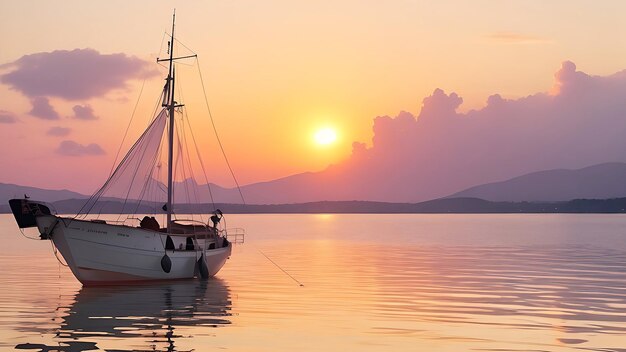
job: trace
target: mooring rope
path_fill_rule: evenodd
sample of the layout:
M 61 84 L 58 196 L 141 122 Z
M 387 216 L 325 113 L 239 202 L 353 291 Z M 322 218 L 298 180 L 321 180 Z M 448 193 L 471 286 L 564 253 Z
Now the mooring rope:
M 259 249 L 257 247 L 258 252 L 260 253 L 267 259 L 284 273 L 288 276 L 294 281 L 299 284 L 299 286 L 303 287 L 304 285 L 298 280 L 281 267 L 271 259 L 263 252 Z

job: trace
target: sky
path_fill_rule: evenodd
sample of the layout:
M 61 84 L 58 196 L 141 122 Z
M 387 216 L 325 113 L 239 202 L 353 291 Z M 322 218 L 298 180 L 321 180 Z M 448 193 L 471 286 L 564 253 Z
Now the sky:
M 92 193 L 108 177 L 130 117 L 134 119 L 122 149 L 126 150 L 151 120 L 166 71 L 154 62 L 164 51 L 164 33 L 169 31 L 173 7 L 177 14 L 177 38 L 197 54 L 208 99 L 222 142 L 241 185 L 312 171 L 318 171 L 353 160 L 353 142 L 372 148 L 377 116 L 397 116 L 402 110 L 420 116 L 425 99 L 439 88 L 447 96 L 454 92 L 463 98 L 454 111 L 471 116 L 471 111 L 484 109 L 493 93 L 509 101 L 557 90 L 555 75 L 567 60 L 575 64 L 576 69 L 592 76 L 609 76 L 626 68 L 626 31 L 623 25 L 624 1 L 353 1 L 198 1 L 6 2 L 0 3 L 0 12 L 7 15 L 1 23 L 0 91 L 0 182 Z M 192 60 L 177 66 L 184 102 L 195 130 L 205 135 L 199 143 L 211 181 L 228 187 L 233 185 L 212 134 L 197 69 Z M 335 130 L 337 141 L 324 145 L 315 142 L 315 133 L 324 128 Z M 180 44 L 177 48 L 182 55 L 190 52 Z M 433 157 L 446 158 L 444 154 L 433 151 Z

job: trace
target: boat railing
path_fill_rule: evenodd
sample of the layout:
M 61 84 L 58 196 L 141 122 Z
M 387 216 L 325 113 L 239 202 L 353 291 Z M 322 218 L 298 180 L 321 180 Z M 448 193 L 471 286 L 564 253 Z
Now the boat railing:
M 245 241 L 245 229 L 241 228 L 229 228 L 224 230 L 223 229 L 223 233 L 225 238 L 232 243 L 244 243 Z

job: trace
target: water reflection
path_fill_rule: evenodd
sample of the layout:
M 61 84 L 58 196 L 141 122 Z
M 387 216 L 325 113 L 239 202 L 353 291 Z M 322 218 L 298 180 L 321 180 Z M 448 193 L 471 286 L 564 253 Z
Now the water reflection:
M 396 274 L 380 276 L 378 284 L 386 287 L 385 298 L 378 303 L 376 313 L 387 318 L 436 322 L 469 324 L 530 330 L 537 329 L 541 330 L 555 328 L 554 320 L 563 320 L 558 329 L 564 333 L 625 334 L 623 310 L 626 305 L 626 257 L 622 252 L 604 248 L 573 247 L 567 248 L 480 248 L 449 247 L 438 251 L 428 248 L 394 251 L 394 259 L 378 262 L 379 269 Z M 572 344 L 572 339 L 561 339 L 561 343 Z
M 134 287 L 82 288 L 70 272 L 58 264 L 47 245 L 37 252 L 40 241 L 23 241 L 18 232 L 13 239 L 23 247 L 24 256 L 3 256 L 0 251 L 0 350 L 11 349 L 49 351 L 129 350 L 196 351 L 227 349 L 231 351 L 398 351 L 478 351 L 625 352 L 626 320 L 626 217 L 584 216 L 376 216 L 336 215 L 321 219 L 317 216 L 254 216 L 247 217 L 252 233 L 263 234 L 234 249 L 233 257 L 219 274 L 224 280 L 194 281 Z M 260 250 L 305 285 L 301 287 L 260 253 Z
M 474 350 L 511 351 L 620 351 L 626 331 L 626 253 L 620 249 L 579 245 L 507 247 L 449 246 L 413 246 L 389 244 L 383 246 L 349 243 L 308 242 L 296 246 L 292 243 L 288 249 L 278 246 L 268 246 L 266 253 L 271 257 L 280 258 L 283 266 L 305 283 L 306 294 L 299 293 L 298 308 L 313 315 L 311 320 L 321 320 L 332 315 L 332 320 L 325 321 L 325 331 L 343 330 L 355 335 L 370 335 L 369 343 L 382 343 L 391 350 L 418 350 L 414 346 L 435 346 L 435 350 L 467 351 Z M 325 313 L 315 314 L 315 308 L 321 300 L 324 304 Z M 349 314 L 350 319 L 340 321 L 337 312 Z M 290 297 L 278 297 L 277 301 L 286 301 Z M 276 282 L 289 282 L 277 276 Z M 300 323 L 306 319 L 300 315 Z
M 67 315 L 63 317 L 55 339 L 58 345 L 50 346 L 29 343 L 19 344 L 14 348 L 44 351 L 84 351 L 100 349 L 100 344 L 108 342 L 115 347 L 116 341 L 123 341 L 122 348 L 115 348 L 115 351 L 148 350 L 171 351 L 177 350 L 175 341 L 194 337 L 178 332 L 183 327 L 204 327 L 193 331 L 200 333 L 207 333 L 207 327 L 214 328 L 230 324 L 231 304 L 229 288 L 218 278 L 205 281 L 188 281 L 155 285 L 122 287 L 82 287 L 75 296 L 73 303 L 66 307 L 59 307 L 60 311 L 67 308 Z M 123 346 L 133 346 L 133 349 L 124 349 Z

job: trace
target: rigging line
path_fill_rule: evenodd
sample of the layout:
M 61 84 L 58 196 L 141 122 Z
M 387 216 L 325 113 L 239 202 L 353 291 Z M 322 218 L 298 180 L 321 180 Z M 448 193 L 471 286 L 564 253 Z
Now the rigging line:
M 178 143 L 178 150 L 176 150 L 175 157 L 173 161 L 172 167 L 173 171 L 172 194 L 172 200 L 171 204 L 173 209 L 173 206 L 176 202 L 176 195 L 174 191 L 174 180 L 178 177 L 180 176 L 179 161 L 181 158 L 181 154 L 180 149 L 181 149 L 179 136 L 178 135 L 178 129 L 174 129 L 176 134 L 176 139 Z M 184 183 L 184 188 L 186 185 L 186 183 Z M 172 142 L 174 142 L 174 139 L 172 139 Z M 172 212 L 173 214 L 173 210 L 172 208 Z
M 123 137 L 118 149 L 113 163 L 109 174 L 109 178 L 111 176 L 115 167 L 118 158 L 122 148 L 124 142 L 127 136 L 130 127 L 134 118 L 138 105 L 139 102 L 145 85 L 146 79 L 144 79 L 141 88 L 136 102 L 133 109 L 130 120 L 127 126 Z
M 162 147 L 162 143 L 163 139 L 162 136 L 156 140 L 158 141 L 154 155 L 152 155 L 152 161 L 147 165 L 151 166 L 148 168 L 149 170 L 141 192 L 138 198 L 138 201 L 133 215 L 137 214 L 138 210 L 146 195 L 147 188 L 149 193 L 152 186 L 153 175 L 156 163 L 159 158 L 159 154 Z M 144 150 L 144 154 L 147 148 L 147 146 Z
M 181 164 L 185 190 L 185 195 L 186 193 L 188 203 L 191 204 L 191 198 L 189 190 L 189 185 L 187 181 L 187 175 L 185 161 L 185 152 L 187 148 L 185 137 L 184 124 L 183 113 L 184 107 L 180 107 L 179 112 L 181 116 L 180 120 L 176 122 L 178 127 L 176 130 L 179 149 L 178 148 L 179 156 L 179 160 Z M 178 84 L 177 88 L 180 99 L 184 101 L 181 88 L 182 84 Z M 193 173 L 191 173 L 191 177 L 193 181 Z M 191 168 L 189 172 L 192 172 Z
M 187 136 L 184 121 L 185 121 L 183 118 L 183 142 L 185 145 L 185 149 L 187 156 L 188 168 L 190 172 L 191 176 L 194 181 L 192 192 L 195 201 L 194 204 L 197 205 L 198 216 L 203 224 L 204 222 L 204 218 L 200 209 L 201 200 L 198 194 L 199 190 L 197 186 L 194 169 L 191 160 L 188 144 L 188 138 Z
M 151 211 L 153 208 L 150 203 L 151 203 L 152 191 L 153 187 L 152 176 L 156 164 L 156 160 L 158 152 L 154 154 L 155 161 L 154 159 L 149 173 L 146 178 L 146 183 L 144 184 L 145 190 L 144 196 L 142 198 L 135 210 L 134 215 L 137 216 L 138 209 L 142 201 L 145 199 L 147 203 L 148 210 L 150 210 L 145 214 L 148 215 L 148 214 L 152 215 Z
M 150 123 L 155 120 L 158 116 L 157 112 L 158 112 L 160 105 L 161 107 L 163 97 L 163 93 L 161 93 L 158 97 L 155 103 L 152 114 L 148 116 L 152 116 L 152 121 L 148 120 L 148 123 Z
M 189 118 L 187 109 L 182 109 L 183 115 L 182 113 L 183 119 L 186 120 L 190 131 L 198 159 L 200 163 L 209 195 L 213 209 L 216 208 L 210 184 L 206 173 L 206 169 L 197 144 L 191 123 Z M 175 39 L 178 43 L 194 54 L 196 54 L 194 51 L 177 39 Z M 182 99 L 184 101 L 183 93 L 182 89 L 182 85 L 178 85 L 179 92 Z M 189 154 L 189 150 L 187 148 L 187 154 L 192 174 L 193 172 L 193 168 L 191 168 L 191 159 Z M 203 218 L 201 215 L 201 219 L 203 222 Z M 186 138 L 186 133 L 183 138 Z M 196 191 L 194 187 L 194 192 Z M 184 121 L 183 122 L 184 127 Z M 195 200 L 198 201 L 198 199 Z
M 156 153 L 156 160 L 151 173 L 150 178 L 151 176 L 148 196 L 148 200 L 152 203 L 152 214 L 156 215 L 158 207 L 157 200 L 158 195 L 159 195 L 158 191 L 160 190 L 158 181 L 161 177 L 160 170 L 161 172 L 160 163 L 162 158 L 163 138 L 162 136 L 159 141 L 159 146 Z M 155 168 L 157 169 L 156 173 L 157 173 L 156 177 L 153 177 Z
M 141 163 L 143 160 L 149 147 L 150 140 L 145 140 L 146 144 L 143 149 L 143 151 L 140 156 L 137 166 L 130 181 L 130 182 L 126 196 L 120 213 L 117 220 L 119 220 L 120 217 L 126 206 L 132 188 L 136 177 L 140 167 Z
M 135 209 L 133 213 L 132 213 L 135 217 L 141 205 L 142 204 L 147 191 L 151 186 L 151 179 L 154 168 L 154 165 L 156 161 L 156 157 L 152 157 L 154 158 L 150 164 L 151 166 L 150 171 L 146 180 L 145 181 L 137 201 Z
M 196 180 L 195 179 L 194 169 L 191 163 L 191 159 L 188 144 L 188 139 L 186 131 L 185 126 L 186 125 L 190 132 L 190 133 L 193 131 L 189 122 L 187 110 L 186 108 L 182 108 L 182 116 L 181 121 L 183 133 L 183 142 L 185 146 L 185 150 L 187 155 L 187 160 L 192 179 Z M 193 191 L 194 197 L 196 204 L 201 204 L 200 199 L 198 195 L 198 187 L 193 187 Z M 182 101 L 185 101 L 182 88 L 182 85 L 179 85 L 179 90 L 180 96 Z M 201 211 L 199 212 L 200 221 L 204 223 L 204 218 Z M 209 188 L 209 194 L 210 192 L 210 186 Z M 185 122 L 186 120 L 187 124 Z M 207 184 L 208 187 L 208 181 Z
M 195 180 L 195 176 L 193 167 L 191 161 L 189 150 L 187 137 L 185 125 L 185 120 L 181 118 L 182 127 L 182 131 L 183 143 L 185 146 L 185 150 L 187 157 L 186 159 L 188 164 L 187 165 L 191 177 L 194 182 L 192 190 L 193 197 L 194 195 L 195 204 L 200 204 L 197 187 L 197 183 Z M 201 221 L 204 222 L 201 210 L 199 216 Z
M 168 35 L 167 31 L 164 31 L 163 34 L 162 41 L 161 39 L 160 47 L 158 52 L 157 57 L 160 56 L 160 55 L 162 51 L 163 44 L 167 35 Z
M 181 162 L 183 173 L 183 179 L 188 180 L 187 169 L 190 173 L 188 177 L 195 181 L 193 173 L 188 157 L 188 153 L 186 153 L 188 150 L 185 135 L 184 121 L 182 118 L 179 123 L 179 132 L 178 136 L 179 140 L 179 145 L 181 156 Z M 191 195 L 192 192 L 189 192 L 189 187 L 187 181 L 185 184 L 187 195 L 187 200 L 190 204 L 192 202 Z M 192 190 L 196 187 L 193 187 L 192 189 Z M 184 155 L 187 154 L 187 157 Z
M 156 117 L 149 125 L 136 142 L 131 147 L 124 158 L 120 162 L 116 168 L 103 185 L 100 189 L 90 196 L 90 198 L 83 204 L 78 213 L 72 218 L 74 219 L 78 218 L 82 214 L 84 219 L 93 208 L 103 193 L 107 188 L 111 180 L 114 175 L 120 168 L 128 157 L 131 152 L 136 146 L 147 132 L 153 126 Z M 158 116 L 156 112 L 158 108 L 158 105 L 155 105 L 153 116 Z M 90 208 L 86 211 L 83 215 L 82 212 L 86 207 Z M 92 200 L 94 204 L 89 205 Z M 160 100 L 161 99 L 157 100 L 157 104 Z
M 130 197 L 130 193 L 133 189 L 135 184 L 135 179 L 140 168 L 145 155 L 149 148 L 150 140 L 151 135 L 148 135 L 148 139 L 143 139 L 139 151 L 141 154 L 138 161 L 136 162 L 135 169 L 128 185 L 128 189 L 124 198 L 124 203 L 122 204 L 122 208 L 117 218 L 118 222 L 124 212 L 126 208 L 126 204 L 128 203 L 128 198 Z M 125 166 L 130 168 L 130 165 Z M 135 154 L 138 155 L 140 154 Z
M 164 31 L 160 46 L 159 50 L 157 54 L 157 59 L 161 55 L 162 51 L 163 44 L 167 35 L 168 35 L 167 31 Z M 167 69 L 168 67 L 158 61 L 157 62 L 157 64 L 162 67 Z
M 164 146 L 168 143 L 164 142 L 167 137 L 165 133 L 163 133 L 158 151 L 158 158 L 159 162 L 157 165 L 158 170 L 157 181 L 155 188 L 156 186 L 157 191 L 161 191 L 162 194 L 165 195 L 167 194 L 167 190 L 165 185 L 159 181 L 161 180 L 165 177 L 162 173 L 162 166 L 165 161 L 162 159 L 166 158 L 163 156 L 163 152 Z
M 189 127 L 189 131 L 190 131 L 198 159 L 200 163 L 204 177 L 206 186 L 208 190 L 213 210 L 217 209 L 216 208 L 211 188 L 206 172 L 205 166 L 198 147 L 188 114 L 187 109 L 183 109 L 183 120 L 186 120 Z M 181 98 L 183 93 L 181 87 Z M 188 154 L 188 159 L 191 160 L 190 156 Z M 201 219 L 203 222 L 203 218 L 201 215 Z
M 198 54 L 183 43 L 177 38 L 173 39 L 179 44 L 181 45 L 192 53 L 192 54 L 196 55 Z
M 297 283 L 302 287 L 304 286 L 302 283 L 290 274 L 271 259 L 263 252 L 259 249 L 257 247 L 257 251 L 260 253 L 267 259 L 284 273 Z
M 194 189 L 193 185 L 189 185 L 188 179 L 191 178 L 193 181 L 193 175 L 192 170 L 188 169 L 191 166 L 185 163 L 185 152 L 183 152 L 187 149 L 182 147 L 186 145 L 184 134 L 184 127 L 179 127 L 180 132 L 181 133 L 177 135 L 179 144 L 180 160 L 184 182 L 186 197 L 187 195 L 187 204 L 192 205 L 192 200 L 191 195 Z M 187 170 L 191 171 L 190 177 L 188 177 Z M 194 220 L 194 216 L 192 212 L 191 217 Z
M 156 162 L 157 158 L 157 153 L 153 153 L 155 154 L 152 157 L 152 162 L 149 163 L 150 166 L 149 170 L 150 170 L 145 181 L 141 191 L 139 195 L 137 204 L 134 212 L 133 215 L 136 215 L 146 193 L 146 188 L 149 188 L 151 184 L 152 176 Z M 159 146 L 157 149 L 157 151 L 160 146 L 160 141 L 162 140 L 160 137 L 159 142 Z
M 159 196 L 163 193 L 160 187 L 160 181 L 162 178 L 162 156 L 163 144 L 164 136 L 162 136 L 161 143 L 157 153 L 156 177 L 152 189 L 152 196 L 151 200 L 153 204 L 153 212 L 155 216 L 158 214 L 160 207 L 159 205 L 163 202 L 159 202 Z
M 188 66 L 192 66 L 195 64 L 188 64 L 181 62 L 176 62 L 175 65 L 181 65 Z
M 217 130 L 209 105 L 205 87 L 202 74 L 201 72 L 198 58 L 196 56 L 196 61 L 201 82 L 204 95 L 205 101 L 210 119 L 211 124 L 213 128 L 217 141 L 226 163 L 239 192 L 241 198 L 244 205 L 246 205 L 245 199 L 242 192 L 239 184 L 236 178 L 231 166 L 229 162 L 222 144 L 218 134 Z
M 213 208 L 214 210 L 215 208 L 215 204 L 209 181 L 207 176 L 206 171 L 203 160 L 200 153 L 198 146 L 196 142 L 195 136 L 193 132 L 193 128 L 191 126 L 190 120 L 185 110 L 184 116 L 187 120 L 187 124 L 189 125 L 189 128 L 195 148 L 203 173 L 204 177 L 209 193 L 209 194 Z
M 178 146 L 177 161 L 177 163 L 180 162 L 180 164 L 182 172 L 183 180 L 183 184 L 186 196 L 187 201 L 190 201 L 189 186 L 187 180 L 187 178 L 183 153 L 183 149 L 180 136 L 180 128 L 176 130 L 176 134 Z

